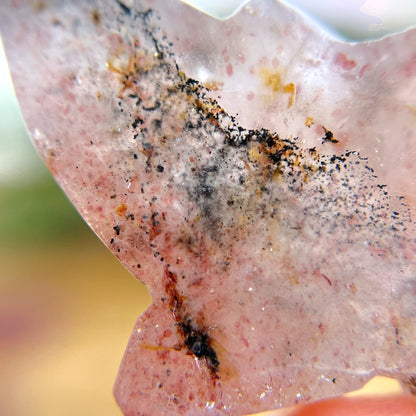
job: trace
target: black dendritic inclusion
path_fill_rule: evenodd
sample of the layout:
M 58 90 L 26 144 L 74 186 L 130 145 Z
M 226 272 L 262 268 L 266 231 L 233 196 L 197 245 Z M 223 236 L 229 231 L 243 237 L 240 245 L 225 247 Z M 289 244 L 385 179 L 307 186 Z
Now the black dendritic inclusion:
M 171 46 L 157 27 L 157 16 L 150 10 L 131 13 L 141 34 L 139 52 L 146 62 L 137 66 L 125 77 L 132 81 L 124 94 L 125 113 L 130 110 L 133 145 L 145 158 L 145 168 L 148 175 L 155 173 L 173 189 L 183 189 L 199 212 L 189 212 L 186 220 L 195 218 L 216 241 L 229 231 L 270 219 L 284 225 L 285 229 L 296 231 L 305 226 L 310 237 L 318 237 L 323 234 L 352 243 L 354 239 L 380 246 L 387 235 L 396 237 L 411 224 L 409 212 L 403 201 L 399 202 L 401 212 L 392 207 L 392 198 L 377 180 L 372 169 L 357 152 L 348 151 L 341 155 L 321 155 L 314 148 L 302 150 L 297 138 L 283 139 L 268 130 L 250 130 L 239 126 L 235 118 L 227 114 L 208 94 L 208 90 L 197 81 L 186 77 L 175 62 Z M 332 132 L 326 130 L 322 142 L 337 143 Z M 132 18 L 125 12 L 124 19 Z M 136 162 L 143 163 L 141 157 Z
M 211 373 L 215 373 L 218 371 L 220 363 L 216 353 L 211 344 L 211 340 L 207 332 L 198 328 L 192 324 L 192 320 L 188 318 L 178 324 L 184 336 L 186 346 L 189 352 L 190 353 L 199 359 L 204 359 Z
M 333 133 L 325 128 L 324 127 L 325 133 L 325 134 L 323 138 L 322 139 L 322 144 L 329 142 L 329 143 L 333 143 L 335 144 L 340 142 L 338 140 L 334 138 Z
M 127 6 L 121 1 L 120 0 L 116 0 L 116 1 L 120 8 L 123 13 L 125 13 L 125 14 L 130 16 L 131 14 L 131 9 Z

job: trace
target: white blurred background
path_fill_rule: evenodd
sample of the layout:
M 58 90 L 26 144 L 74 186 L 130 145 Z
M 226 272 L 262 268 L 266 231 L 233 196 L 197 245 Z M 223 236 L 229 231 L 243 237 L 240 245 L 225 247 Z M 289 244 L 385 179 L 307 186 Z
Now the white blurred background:
M 298 10 L 323 27 L 335 37 L 341 40 L 352 41 L 361 41 L 369 39 L 376 39 L 416 25 L 416 2 L 412 0 L 283 0 L 281 1 Z M 181 0 L 214 17 L 221 19 L 229 18 L 240 10 L 250 0 Z

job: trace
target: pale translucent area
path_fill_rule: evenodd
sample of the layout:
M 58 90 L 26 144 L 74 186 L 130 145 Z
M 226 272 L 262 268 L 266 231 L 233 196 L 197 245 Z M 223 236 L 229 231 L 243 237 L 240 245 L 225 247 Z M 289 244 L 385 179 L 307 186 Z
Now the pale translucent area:
M 208 0 L 182 0 L 183 2 L 188 4 L 196 8 L 201 11 L 216 18 L 223 19 L 229 18 L 239 11 L 249 0 Z
M 353 34 L 355 38 L 360 37 L 364 38 L 383 35 L 389 32 L 395 32 L 416 24 L 416 3 L 412 0 L 400 0 L 392 2 L 391 0 L 355 0 L 351 1 L 335 0 L 321 0 L 317 1 L 301 0 L 286 0 L 287 3 L 299 8 L 323 23 Z M 32 146 L 27 146 L 28 136 L 20 114 L 11 83 L 0 37 L 0 180 L 0 185 L 36 181 L 39 175 L 44 174 L 45 170 Z M 227 18 L 235 14 L 246 4 L 248 0 L 183 0 L 187 3 L 205 12 L 218 18 Z

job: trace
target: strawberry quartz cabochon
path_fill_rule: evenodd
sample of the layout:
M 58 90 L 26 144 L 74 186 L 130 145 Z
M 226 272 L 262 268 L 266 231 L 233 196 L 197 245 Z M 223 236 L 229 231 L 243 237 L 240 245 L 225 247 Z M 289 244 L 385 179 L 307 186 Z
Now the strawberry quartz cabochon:
M 88 224 L 131 273 L 148 286 L 154 302 L 137 321 L 123 359 L 113 393 L 124 415 L 241 415 L 342 394 L 360 387 L 377 373 L 397 378 L 411 391 L 416 389 L 416 232 L 414 220 L 416 201 L 416 35 L 415 29 L 382 40 L 352 45 L 335 41 L 288 8 L 272 0 L 252 0 L 237 15 L 225 21 L 216 20 L 176 1 L 154 0 L 39 1 L 5 0 L 0 4 L 0 27 L 18 99 L 33 141 L 47 166 Z

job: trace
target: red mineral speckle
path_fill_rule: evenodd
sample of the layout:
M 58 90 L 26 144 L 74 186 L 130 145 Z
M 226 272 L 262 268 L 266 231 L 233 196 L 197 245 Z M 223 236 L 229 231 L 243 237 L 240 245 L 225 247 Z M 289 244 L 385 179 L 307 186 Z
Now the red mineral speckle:
M 349 60 L 346 55 L 342 53 L 338 53 L 335 58 L 334 61 L 335 64 L 340 67 L 344 70 L 349 71 L 355 68 L 357 64 L 356 63 L 354 60 Z
M 365 64 L 360 70 L 358 78 L 361 79 L 363 77 L 366 72 L 370 71 L 373 67 L 374 66 L 370 63 Z
M 406 64 L 404 68 L 404 73 L 405 77 L 410 78 L 415 76 L 416 72 L 416 54 L 414 54 L 411 58 Z

